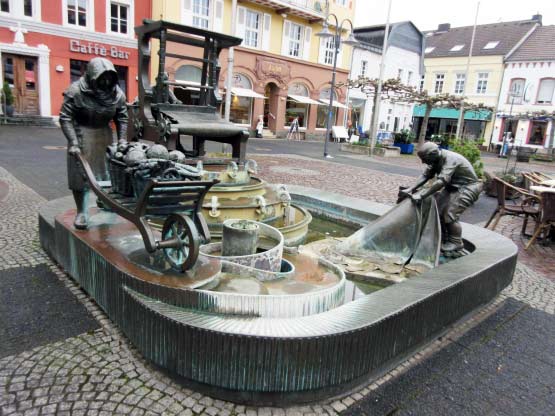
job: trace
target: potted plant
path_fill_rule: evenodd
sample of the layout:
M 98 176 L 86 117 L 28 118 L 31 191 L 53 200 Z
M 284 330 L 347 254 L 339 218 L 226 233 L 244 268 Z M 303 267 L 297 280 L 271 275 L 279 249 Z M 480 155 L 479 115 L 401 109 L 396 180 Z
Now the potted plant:
M 412 154 L 414 150 L 414 145 L 412 142 L 415 138 L 414 133 L 408 129 L 404 129 L 399 132 L 395 133 L 394 140 L 394 146 L 399 147 L 401 154 Z
M 10 87 L 7 81 L 4 81 L 3 86 L 2 93 L 3 97 L 2 102 L 2 107 L 4 114 L 8 116 L 8 117 L 12 117 L 14 113 L 14 109 L 13 105 L 14 101 L 14 97 Z

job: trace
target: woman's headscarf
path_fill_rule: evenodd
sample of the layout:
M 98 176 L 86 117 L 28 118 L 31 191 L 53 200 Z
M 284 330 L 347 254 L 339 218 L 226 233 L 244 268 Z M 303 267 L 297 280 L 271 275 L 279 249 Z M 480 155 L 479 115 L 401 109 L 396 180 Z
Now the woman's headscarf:
M 92 59 L 88 64 L 86 72 L 79 80 L 79 89 L 81 93 L 93 97 L 98 104 L 105 106 L 112 106 L 119 100 L 118 87 L 118 77 L 114 65 L 107 59 L 98 57 Z M 97 80 L 106 73 L 110 73 L 116 82 L 114 83 L 113 88 L 107 91 L 97 87 Z

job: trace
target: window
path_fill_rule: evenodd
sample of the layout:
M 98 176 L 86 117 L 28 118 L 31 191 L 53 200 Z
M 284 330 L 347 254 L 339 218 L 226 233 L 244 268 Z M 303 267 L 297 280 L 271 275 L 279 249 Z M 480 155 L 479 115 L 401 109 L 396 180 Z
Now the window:
M 318 108 L 317 113 L 316 128 L 326 128 L 326 122 L 328 115 L 328 105 L 319 105 Z M 330 95 L 330 89 L 329 88 L 322 90 L 319 97 L 320 101 L 327 103 L 329 103 Z M 337 114 L 337 107 L 332 106 L 332 110 L 330 122 L 330 126 L 335 125 Z M 335 92 L 334 94 L 334 100 L 336 99 Z
M 33 17 L 33 0 L 24 0 L 24 15 L 28 17 Z
M 87 27 L 87 0 L 67 0 L 67 23 L 70 25 L 80 26 L 83 27 Z
M 309 97 L 309 93 L 307 87 L 300 83 L 292 83 L 288 90 L 288 97 L 286 103 L 285 126 L 290 126 L 294 119 L 298 117 L 298 123 L 299 127 L 307 127 L 308 122 L 309 106 L 310 104 L 306 103 L 302 103 L 295 97 Z
M 301 42 L 303 38 L 303 27 L 300 25 L 294 23 L 290 23 L 288 40 L 289 38 L 288 56 L 299 57 L 301 53 Z
M 436 47 L 427 47 L 425 50 L 425 54 L 431 53 L 435 48 Z
M 176 82 L 182 81 L 183 83 L 196 84 L 200 85 L 202 77 L 202 70 L 196 66 L 190 65 L 181 65 L 176 71 L 174 76 Z M 183 104 L 190 105 L 200 105 L 200 89 L 193 86 L 175 86 L 173 91 L 177 99 L 179 99 Z
M 70 59 L 70 79 L 71 83 L 79 80 L 82 75 L 86 72 L 88 61 L 76 60 Z M 127 90 L 127 67 L 115 65 L 115 69 L 118 75 L 118 84 L 122 91 L 126 94 Z
M 456 74 L 455 86 L 454 90 L 454 94 L 462 95 L 464 93 L 465 85 L 465 74 Z
M 553 98 L 555 87 L 555 78 L 547 78 L 549 79 L 544 79 L 540 81 L 537 99 L 537 104 L 550 104 L 553 102 Z
M 476 92 L 478 94 L 485 94 L 487 90 L 487 86 L 489 74 L 487 73 L 478 73 L 478 79 L 477 83 Z
M 547 126 L 547 122 L 543 121 L 531 121 L 530 135 L 528 140 L 528 144 L 537 145 L 543 145 L 546 134 Z
M 360 75 L 361 77 L 365 77 L 367 72 L 368 66 L 368 61 L 364 60 L 362 60 L 361 63 L 360 71 Z
M 259 45 L 261 21 L 261 14 L 247 9 L 245 15 L 245 30 L 244 45 L 252 47 L 258 47 Z
M 230 121 L 233 123 L 246 125 L 251 124 L 252 118 L 253 98 L 251 97 L 239 96 L 234 94 L 232 95 L 230 111 Z M 249 78 L 241 74 L 233 74 L 232 87 L 235 88 L 239 88 L 248 90 L 252 90 L 252 84 Z
M 522 104 L 523 95 L 525 80 L 526 79 L 516 78 L 511 80 L 509 91 L 507 95 L 507 103 L 511 104 Z
M 401 82 L 402 80 L 404 71 L 402 70 L 404 69 L 398 69 L 397 80 L 398 78 Z
M 454 52 L 462 50 L 464 46 L 464 44 L 459 44 L 454 46 L 449 50 Z
M 111 32 L 125 34 L 129 33 L 128 32 L 129 6 L 113 2 L 110 5 L 110 28 Z
M 336 0 L 336 4 L 341 5 L 339 6 L 347 7 L 348 1 L 349 0 Z
M 407 77 L 407 81 L 406 83 L 407 85 L 411 85 L 412 83 L 413 72 L 412 71 L 408 71 Z
M 435 84 L 434 89 L 434 93 L 442 93 L 443 91 L 444 82 L 445 78 L 445 74 L 436 74 Z
M 324 63 L 328 65 L 333 65 L 334 56 L 335 52 L 335 39 L 334 37 L 330 37 L 325 39 L 324 40 L 325 44 L 324 45 Z
M 491 41 L 493 42 L 489 42 L 482 48 L 485 49 L 494 49 L 499 43 L 499 41 Z
M 2 12 L 9 13 L 10 11 L 10 4 L 9 0 L 0 0 L 0 11 Z
M 210 9 L 210 0 L 193 0 L 193 4 L 192 13 L 193 14 L 192 21 L 193 26 L 205 29 L 209 29 Z

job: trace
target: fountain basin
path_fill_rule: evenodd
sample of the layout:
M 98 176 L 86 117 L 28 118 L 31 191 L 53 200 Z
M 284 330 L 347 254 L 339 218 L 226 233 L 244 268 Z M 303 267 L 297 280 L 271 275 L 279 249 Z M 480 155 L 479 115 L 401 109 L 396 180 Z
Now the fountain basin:
M 42 245 L 82 286 L 125 333 L 142 354 L 157 364 L 180 376 L 190 385 L 213 396 L 240 402 L 273 405 L 309 402 L 344 393 L 378 376 L 439 335 L 448 327 L 493 299 L 511 282 L 516 265 L 517 247 L 509 240 L 488 230 L 463 223 L 464 243 L 474 248 L 471 254 L 444 264 L 417 277 L 387 287 L 325 312 L 294 318 L 274 318 L 208 313 L 190 306 L 203 290 L 169 288 L 160 284 L 139 282 L 84 241 L 84 236 L 54 217 L 72 205 L 68 198 L 64 204 L 58 200 L 49 202 L 41 210 L 39 222 Z M 388 206 L 302 187 L 289 186 L 289 191 L 294 202 L 319 216 L 361 225 L 386 212 Z

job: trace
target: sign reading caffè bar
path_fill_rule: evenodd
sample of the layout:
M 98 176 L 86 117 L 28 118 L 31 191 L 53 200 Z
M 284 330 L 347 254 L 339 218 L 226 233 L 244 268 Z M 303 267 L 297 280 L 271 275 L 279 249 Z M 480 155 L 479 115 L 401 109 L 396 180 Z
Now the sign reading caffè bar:
M 124 51 L 119 49 L 115 46 L 107 46 L 100 44 L 88 42 L 84 42 L 77 40 L 71 39 L 69 47 L 70 51 L 85 54 L 90 54 L 105 57 L 109 57 L 117 59 L 129 59 L 129 52 Z

